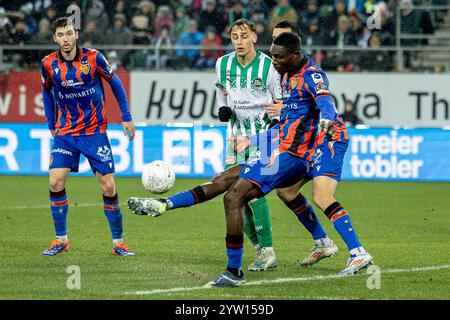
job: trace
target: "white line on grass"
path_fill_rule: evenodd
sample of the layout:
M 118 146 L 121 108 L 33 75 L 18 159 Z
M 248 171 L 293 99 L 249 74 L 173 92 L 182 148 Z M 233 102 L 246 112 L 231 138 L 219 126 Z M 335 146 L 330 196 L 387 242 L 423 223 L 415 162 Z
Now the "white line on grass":
M 294 277 L 263 280 L 254 281 L 246 282 L 245 286 L 252 286 L 264 284 L 271 284 L 291 282 L 314 281 L 321 280 L 338 279 L 349 278 L 338 274 L 332 274 L 323 276 L 320 275 L 308 277 Z M 166 289 L 158 289 L 141 291 L 127 292 L 123 293 L 126 295 L 146 295 L 165 294 L 169 294 L 177 292 L 205 290 L 209 289 L 199 285 L 198 287 L 182 287 Z M 417 267 L 406 269 L 390 269 L 385 271 L 381 271 L 382 274 L 397 273 L 414 272 L 435 270 L 450 269 L 450 265 L 443 265 L 439 266 Z M 360 273 L 354 276 L 368 275 L 365 273 Z
M 49 204 L 45 204 L 47 205 L 39 205 L 19 206 L 8 206 L 0 207 L 0 210 L 18 210 L 37 209 L 47 209 L 49 208 Z M 71 204 L 72 207 L 94 207 L 101 206 L 104 204 L 100 203 L 78 203 L 75 205 L 76 204 Z
M 49 204 L 41 204 L 39 205 L 15 206 L 0 206 L 0 210 L 18 210 L 37 209 L 45 209 L 49 208 Z M 77 203 L 77 205 L 72 204 L 74 203 L 69 202 L 69 205 L 75 207 L 94 207 L 103 206 L 103 203 Z M 208 201 L 209 202 L 221 202 L 222 204 L 223 200 L 221 196 L 215 198 Z M 273 200 L 278 198 L 274 196 L 269 197 L 265 196 L 270 200 Z M 126 205 L 126 201 L 122 202 L 125 203 L 125 207 Z

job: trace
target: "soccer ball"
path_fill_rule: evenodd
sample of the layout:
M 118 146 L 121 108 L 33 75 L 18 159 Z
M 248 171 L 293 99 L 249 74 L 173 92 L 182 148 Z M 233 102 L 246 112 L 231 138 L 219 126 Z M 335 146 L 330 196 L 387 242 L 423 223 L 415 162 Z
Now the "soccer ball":
M 175 173 L 172 167 L 163 161 L 157 160 L 145 165 L 144 165 L 141 178 L 144 188 L 152 193 L 157 194 L 161 194 L 165 193 L 171 189 L 174 185 L 175 181 Z

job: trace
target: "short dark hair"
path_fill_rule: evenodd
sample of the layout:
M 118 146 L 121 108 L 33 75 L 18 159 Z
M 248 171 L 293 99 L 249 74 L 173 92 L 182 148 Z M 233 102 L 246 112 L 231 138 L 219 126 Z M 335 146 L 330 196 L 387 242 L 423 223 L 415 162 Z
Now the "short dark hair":
M 273 44 L 276 45 L 284 47 L 288 49 L 292 52 L 293 51 L 301 51 L 301 44 L 300 39 L 298 35 L 292 32 L 284 32 L 274 39 Z
M 247 26 L 252 32 L 256 32 L 256 25 L 252 22 L 246 19 L 237 19 L 230 27 L 230 35 L 232 30 L 235 26 L 239 26 L 242 27 Z
M 55 33 L 57 28 L 71 26 L 73 26 L 76 31 L 77 31 L 73 22 L 73 20 L 68 17 L 60 17 L 53 22 L 51 26 L 52 32 L 54 35 Z
M 284 29 L 287 28 L 291 29 L 291 31 L 299 36 L 300 36 L 300 31 L 297 25 L 297 24 L 294 23 L 288 20 L 282 20 L 276 24 L 274 28 L 280 28 Z

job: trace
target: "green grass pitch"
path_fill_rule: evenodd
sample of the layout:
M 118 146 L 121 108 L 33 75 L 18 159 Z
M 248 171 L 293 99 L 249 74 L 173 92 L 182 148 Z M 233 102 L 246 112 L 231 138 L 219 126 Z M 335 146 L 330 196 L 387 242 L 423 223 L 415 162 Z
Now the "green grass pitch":
M 222 289 L 201 289 L 202 285 L 216 277 L 226 266 L 225 243 L 225 216 L 221 197 L 192 208 L 171 211 L 158 218 L 135 216 L 126 207 L 127 196 L 148 196 L 137 178 L 116 178 L 124 220 L 124 237 L 137 256 L 131 257 L 113 257 L 109 228 L 103 212 L 101 195 L 95 178 L 71 176 L 66 187 L 70 203 L 68 222 L 68 231 L 71 247 L 69 253 L 52 257 L 41 257 L 40 253 L 48 246 L 54 234 L 51 216 L 48 206 L 48 177 L 0 176 L 0 299 L 265 299 L 450 299 L 450 183 L 341 182 L 336 197 L 350 213 L 352 221 L 361 241 L 373 256 L 381 272 L 378 282 L 376 277 L 365 274 L 347 277 L 335 276 L 344 267 L 348 257 L 346 246 L 324 215 L 316 208 L 316 212 L 325 229 L 340 249 L 336 257 L 324 260 L 312 267 L 300 269 L 299 261 L 306 256 L 312 246 L 311 238 L 292 213 L 272 193 L 268 196 L 272 214 L 274 245 L 279 261 L 277 270 L 258 273 L 246 272 L 248 285 L 242 288 Z M 67 267 L 79 266 L 81 289 L 68 289 L 67 284 L 73 274 L 67 273 Z M 205 180 L 178 180 L 172 192 L 194 187 Z M 255 253 L 247 240 L 244 249 L 244 267 L 251 263 Z M 307 185 L 303 191 L 310 198 L 312 185 Z M 378 288 L 368 289 L 368 279 L 372 287 L 378 283 Z M 135 295 L 143 290 L 147 294 Z

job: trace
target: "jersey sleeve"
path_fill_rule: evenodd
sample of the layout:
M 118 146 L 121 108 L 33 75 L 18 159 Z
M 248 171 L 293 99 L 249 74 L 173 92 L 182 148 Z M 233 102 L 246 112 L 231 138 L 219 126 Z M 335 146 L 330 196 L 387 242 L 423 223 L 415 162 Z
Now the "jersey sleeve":
M 49 75 L 45 66 L 45 61 L 41 61 L 41 72 L 42 92 L 44 108 L 45 115 L 47 120 L 48 127 L 51 131 L 55 129 L 56 115 L 56 105 L 51 91 L 52 89 L 52 80 Z
M 280 77 L 280 75 L 275 69 L 271 63 L 268 73 L 268 76 L 267 87 L 272 96 L 272 98 L 278 100 L 282 100 L 281 75 Z
M 320 110 L 320 119 L 324 119 L 332 121 L 336 121 L 338 112 L 335 106 L 334 99 L 330 94 L 329 87 L 329 81 L 325 73 L 319 70 L 314 70 L 305 72 L 304 76 L 305 86 L 306 90 L 311 94 L 315 101 L 318 109 Z
M 220 63 L 221 59 L 219 58 L 216 62 L 215 71 L 216 69 L 216 80 L 215 84 L 216 96 L 216 100 L 219 107 L 226 106 L 227 106 L 227 99 L 225 94 L 226 90 L 226 86 L 225 86 L 221 83 L 220 74 L 221 70 L 220 69 Z
M 109 81 L 113 78 L 114 73 L 111 66 L 102 53 L 98 52 L 97 51 L 96 60 L 97 70 L 101 76 L 103 78 L 108 81 Z
M 45 66 L 45 62 L 46 61 L 42 60 L 40 65 L 41 73 L 41 82 L 44 88 L 48 90 L 50 90 L 52 86 L 52 79 L 51 79 Z

